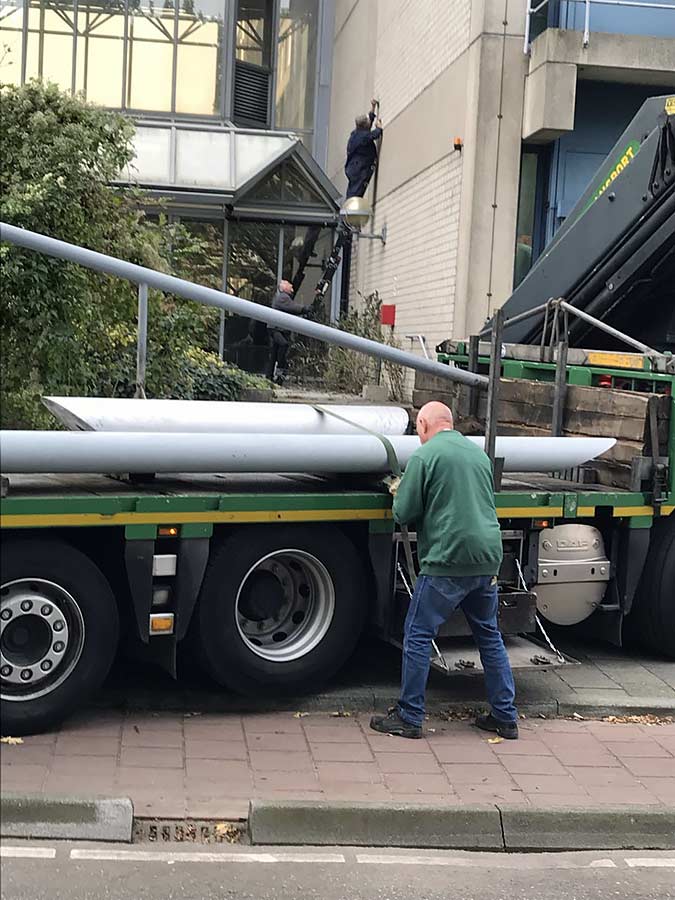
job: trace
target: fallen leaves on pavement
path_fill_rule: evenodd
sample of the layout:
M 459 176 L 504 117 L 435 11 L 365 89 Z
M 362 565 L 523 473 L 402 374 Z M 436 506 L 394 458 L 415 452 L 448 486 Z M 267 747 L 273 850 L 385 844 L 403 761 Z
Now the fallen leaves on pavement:
M 615 724 L 632 724 L 655 725 L 661 725 L 672 724 L 674 720 L 672 716 L 661 716 L 650 714 L 642 715 L 618 715 L 620 716 L 611 715 L 603 718 L 603 721 Z
M 0 738 L 0 743 L 11 745 L 19 745 L 24 743 L 23 738 L 17 737 L 6 736 Z
M 489 738 L 487 742 L 490 744 L 497 744 L 503 742 L 504 738 L 497 736 L 498 737 Z

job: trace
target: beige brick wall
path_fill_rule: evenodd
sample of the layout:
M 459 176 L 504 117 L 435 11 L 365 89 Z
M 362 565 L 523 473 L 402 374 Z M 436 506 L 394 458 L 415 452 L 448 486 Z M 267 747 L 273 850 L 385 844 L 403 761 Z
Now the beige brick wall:
M 356 281 L 362 294 L 378 289 L 383 303 L 393 303 L 397 306 L 396 333 L 403 347 L 408 349 L 411 343 L 404 338 L 407 333 L 423 333 L 431 354 L 436 343 L 451 336 L 453 327 L 453 307 L 456 279 L 462 158 L 457 154 L 449 154 L 377 202 L 372 231 L 379 232 L 385 222 L 387 227 L 387 243 L 359 241 Z M 418 343 L 414 349 L 420 353 Z
M 386 4 L 380 0 L 377 24 L 377 37 L 375 75 L 375 94 L 380 98 L 382 114 L 385 122 L 390 121 L 407 106 L 453 62 L 468 47 L 470 27 L 471 0 L 386 0 Z M 375 2 L 375 0 L 361 0 L 361 2 Z

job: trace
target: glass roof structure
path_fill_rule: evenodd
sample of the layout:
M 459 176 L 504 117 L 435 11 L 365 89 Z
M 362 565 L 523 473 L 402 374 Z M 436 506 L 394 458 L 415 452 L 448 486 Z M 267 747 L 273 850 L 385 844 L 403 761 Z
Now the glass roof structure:
M 237 216 L 302 221 L 336 222 L 338 217 L 340 194 L 304 146 L 298 135 L 291 133 L 143 122 L 138 124 L 134 141 L 136 154 L 133 163 L 120 175 L 120 182 L 134 185 L 173 201 L 226 206 Z

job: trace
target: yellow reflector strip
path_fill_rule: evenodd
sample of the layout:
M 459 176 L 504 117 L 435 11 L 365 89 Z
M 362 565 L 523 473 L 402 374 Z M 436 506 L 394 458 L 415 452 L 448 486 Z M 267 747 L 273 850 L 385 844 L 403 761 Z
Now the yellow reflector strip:
M 653 508 L 649 506 L 627 506 L 623 507 L 613 507 L 613 517 L 624 517 L 647 516 L 653 516 L 654 512 Z
M 497 514 L 498 518 L 554 518 L 563 516 L 563 508 L 550 506 L 524 506 L 520 507 L 497 507 Z
M 149 629 L 151 634 L 169 634 L 173 633 L 174 627 L 174 613 L 167 613 L 163 614 L 150 614 Z
M 588 362 L 593 365 L 607 366 L 612 368 L 631 369 L 645 369 L 645 359 L 641 355 L 628 353 L 624 354 L 620 353 L 592 352 L 588 352 Z

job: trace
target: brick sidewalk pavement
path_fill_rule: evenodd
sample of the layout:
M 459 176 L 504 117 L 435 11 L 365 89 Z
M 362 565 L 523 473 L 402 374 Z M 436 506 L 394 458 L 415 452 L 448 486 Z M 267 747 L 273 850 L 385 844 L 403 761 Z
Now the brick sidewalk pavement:
M 22 745 L 1 745 L 1 790 L 28 793 L 131 796 L 137 816 L 229 819 L 246 817 L 249 798 L 340 800 L 485 804 L 497 803 L 595 807 L 625 803 L 675 807 L 675 724 L 649 725 L 555 719 L 521 721 L 521 740 L 489 743 L 489 736 L 464 722 L 428 721 L 429 735 L 419 742 L 379 735 L 368 729 L 369 715 L 339 718 L 319 713 L 296 718 L 292 713 L 237 715 L 194 715 L 178 713 L 98 712 L 94 710 L 72 719 L 57 733 L 24 738 Z

